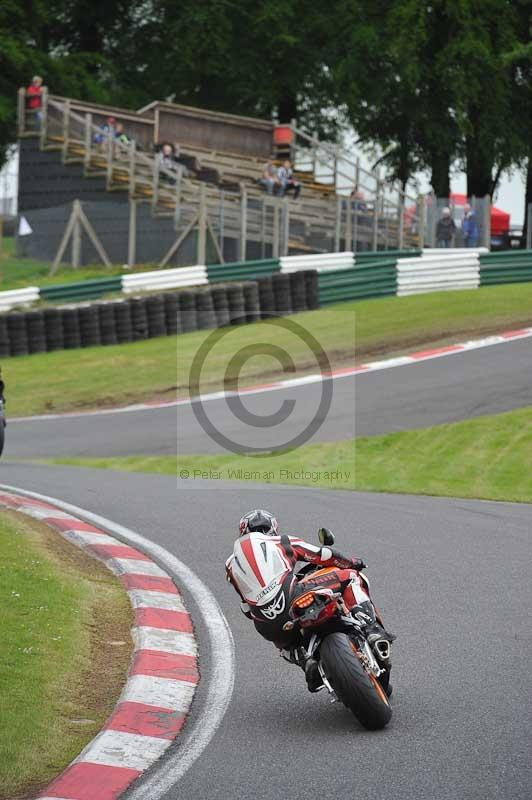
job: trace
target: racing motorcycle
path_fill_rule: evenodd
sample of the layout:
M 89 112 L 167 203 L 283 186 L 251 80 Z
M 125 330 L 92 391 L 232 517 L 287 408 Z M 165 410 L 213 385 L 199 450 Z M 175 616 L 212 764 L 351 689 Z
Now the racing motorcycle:
M 5 412 L 4 383 L 1 377 L 1 369 L 0 372 L 0 455 L 2 454 L 4 447 L 5 433 L 6 421 L 5 416 Z
M 375 620 L 373 609 L 367 603 L 362 611 L 356 606 L 350 613 L 345 605 L 341 592 L 334 589 L 336 568 L 323 568 L 306 564 L 298 574 L 298 581 L 293 588 L 289 608 L 289 619 L 284 626 L 284 631 L 294 631 L 298 628 L 303 645 L 303 654 L 298 654 L 297 649 L 291 653 L 291 659 L 300 664 L 300 655 L 305 659 L 313 658 L 316 662 L 323 684 L 332 697 L 332 702 L 338 699 L 350 710 L 364 727 L 369 730 L 381 729 L 388 724 L 393 713 L 388 697 L 390 645 L 384 638 L 374 644 L 379 658 L 366 637 L 365 631 Z M 335 537 L 327 528 L 321 528 L 318 535 L 321 545 L 332 546 Z M 367 578 L 360 573 L 361 578 L 369 589 Z

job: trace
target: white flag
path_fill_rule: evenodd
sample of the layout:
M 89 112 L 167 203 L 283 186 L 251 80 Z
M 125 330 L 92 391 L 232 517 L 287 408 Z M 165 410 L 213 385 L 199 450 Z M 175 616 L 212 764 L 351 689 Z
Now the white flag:
M 18 234 L 20 236 L 25 236 L 30 234 L 33 232 L 31 227 L 27 220 L 24 216 L 21 216 L 19 223 Z

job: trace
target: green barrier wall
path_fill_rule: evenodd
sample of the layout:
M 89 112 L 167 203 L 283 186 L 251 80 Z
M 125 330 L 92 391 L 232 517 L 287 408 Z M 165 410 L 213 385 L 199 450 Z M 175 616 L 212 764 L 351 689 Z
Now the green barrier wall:
M 505 251 L 487 254 L 480 256 L 480 285 L 494 285 L 510 283 L 528 282 L 532 280 L 532 250 L 521 250 L 517 251 Z
M 280 263 L 279 259 L 266 259 L 260 260 L 212 265 L 207 265 L 207 275 L 209 283 L 213 283 L 229 281 L 254 279 L 261 276 L 268 275 L 280 271 Z
M 396 294 L 397 286 L 396 261 L 394 259 L 374 264 L 364 265 L 349 269 L 320 273 L 318 278 L 320 307 L 321 306 L 358 299 L 384 296 Z
M 40 295 L 41 299 L 53 302 L 68 301 L 77 302 L 85 300 L 95 299 L 109 293 L 122 291 L 122 277 L 119 275 L 113 277 L 60 284 L 40 288 Z

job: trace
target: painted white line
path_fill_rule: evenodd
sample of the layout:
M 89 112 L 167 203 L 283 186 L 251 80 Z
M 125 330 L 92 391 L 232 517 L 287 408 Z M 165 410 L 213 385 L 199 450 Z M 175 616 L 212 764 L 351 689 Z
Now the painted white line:
M 98 764 L 116 767 L 125 767 L 142 771 L 148 769 L 164 752 L 172 742 L 167 739 L 110 730 L 105 730 L 98 734 L 74 761 L 73 763 L 81 762 Z
M 202 712 L 193 723 L 185 728 L 180 739 L 180 747 L 166 758 L 154 765 L 129 796 L 128 800 L 160 800 L 180 779 L 207 747 L 218 728 L 227 710 L 233 693 L 235 670 L 234 641 L 227 621 L 211 591 L 190 568 L 162 547 L 131 530 L 98 515 L 57 499 L 0 483 L 0 490 L 11 491 L 53 504 L 107 531 L 125 543 L 137 547 L 160 563 L 176 579 L 177 583 L 187 588 L 195 602 L 202 617 L 208 638 L 209 660 L 210 671 L 202 674 L 202 681 L 207 682 L 207 690 Z M 129 683 L 141 676 L 131 676 Z M 195 685 L 190 683 L 190 692 L 194 691 Z
M 192 399 L 186 398 L 166 402 L 138 404 L 123 407 L 90 411 L 37 415 L 29 417 L 14 417 L 9 419 L 9 424 L 25 423 L 37 421 L 73 419 L 89 416 L 96 416 L 145 411 L 151 411 L 188 405 L 199 401 L 203 403 L 243 395 L 255 395 L 323 381 L 321 373 L 310 375 L 271 383 L 267 385 L 243 388 L 239 391 L 230 392 L 218 391 L 206 394 Z M 427 355 L 419 356 L 415 353 L 368 363 L 355 367 L 334 371 L 328 379 L 335 380 L 352 377 L 356 375 L 359 379 L 370 372 L 412 365 L 435 359 L 462 354 L 470 350 L 506 344 L 532 337 L 532 328 L 527 328 L 510 336 L 504 333 L 453 345 L 451 350 L 438 352 L 438 348 L 426 347 Z

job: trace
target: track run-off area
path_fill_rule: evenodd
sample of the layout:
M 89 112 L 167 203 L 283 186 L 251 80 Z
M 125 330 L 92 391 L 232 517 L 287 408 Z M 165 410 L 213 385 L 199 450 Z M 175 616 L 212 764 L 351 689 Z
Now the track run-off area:
M 140 411 L 10 423 L 0 481 L 56 497 L 130 528 L 177 558 L 197 575 L 216 599 L 232 631 L 236 647 L 233 693 L 225 715 L 216 715 L 209 692 L 218 665 L 192 585 L 180 583 L 197 631 L 201 678 L 187 727 L 190 736 L 168 750 L 164 759 L 126 796 L 136 800 L 275 799 L 287 796 L 296 800 L 347 793 L 375 800 L 401 800 L 430 797 L 440 800 L 524 800 L 530 797 L 530 722 L 528 662 L 532 653 L 527 621 L 532 607 L 530 572 L 530 506 L 517 504 L 350 492 L 217 481 L 180 481 L 174 477 L 17 463 L 9 459 L 66 455 L 176 454 L 176 430 L 179 453 L 217 451 L 196 421 L 189 405 Z M 397 639 L 394 648 L 394 716 L 389 727 L 378 733 L 363 732 L 349 712 L 322 694 L 309 696 L 300 670 L 282 661 L 239 611 L 236 595 L 225 581 L 223 564 L 231 549 L 240 513 L 257 506 L 269 508 L 277 514 L 283 530 L 313 540 L 319 524 L 334 529 L 339 550 L 364 557 L 376 602 Z M 532 405 L 532 345 L 526 339 L 335 380 L 331 409 L 313 441 L 328 441 L 420 427 Z M 304 424 L 321 386 L 312 384 L 286 389 L 287 396 L 298 400 L 290 425 Z M 207 403 L 216 425 L 230 436 L 244 435 L 221 398 Z M 217 728 L 188 771 L 181 769 L 183 752 L 215 717 Z M 249 395 L 245 405 L 258 415 L 277 410 L 285 390 Z

